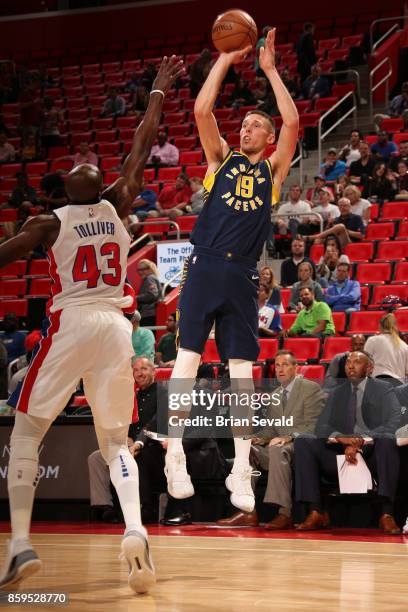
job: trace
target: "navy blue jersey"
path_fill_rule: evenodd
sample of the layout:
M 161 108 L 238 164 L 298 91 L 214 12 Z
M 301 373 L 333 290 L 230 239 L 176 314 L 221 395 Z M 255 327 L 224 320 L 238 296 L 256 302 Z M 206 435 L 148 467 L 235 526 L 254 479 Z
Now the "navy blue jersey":
M 231 150 L 216 172 L 206 177 L 204 181 L 204 196 L 205 204 L 190 238 L 193 245 L 215 248 L 220 251 L 230 251 L 234 254 L 258 260 L 262 252 L 263 245 L 268 236 L 271 222 L 271 207 L 279 200 L 274 190 L 272 171 L 269 160 L 263 160 L 252 166 L 246 154 Z

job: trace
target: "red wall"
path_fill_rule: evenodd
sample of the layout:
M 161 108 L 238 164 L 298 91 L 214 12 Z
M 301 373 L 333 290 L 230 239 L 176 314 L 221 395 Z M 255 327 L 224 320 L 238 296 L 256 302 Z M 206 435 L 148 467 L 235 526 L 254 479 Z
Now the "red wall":
M 212 23 L 216 15 L 235 3 L 230 0 L 217 0 L 197 1 L 191 2 L 89 13 L 40 18 L 32 20 L 26 19 L 15 21 L 0 22 L 1 33 L 0 46 L 4 49 L 18 50 L 51 48 L 90 44 L 103 41 L 112 42 L 134 39 L 138 37 L 169 37 L 173 35 L 209 31 Z M 255 3 L 246 1 L 236 2 L 239 7 L 251 13 L 256 20 L 260 29 L 263 25 L 295 22 L 332 17 L 333 13 L 337 16 L 356 15 L 356 0 L 344 0 L 333 8 L 328 6 L 327 0 L 316 0 L 292 5 L 295 11 L 291 12 L 287 5 L 276 1 L 271 6 L 268 2 L 259 1 Z M 369 6 L 362 13 L 369 11 L 372 13 L 384 11 L 384 0 L 370 0 Z M 398 9 L 402 2 L 393 0 L 391 8 Z

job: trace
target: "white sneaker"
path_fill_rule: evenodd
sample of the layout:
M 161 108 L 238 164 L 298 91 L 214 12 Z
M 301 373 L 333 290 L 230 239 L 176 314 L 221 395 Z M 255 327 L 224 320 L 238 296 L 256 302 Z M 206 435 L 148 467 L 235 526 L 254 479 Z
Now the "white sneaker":
M 148 542 L 146 536 L 141 532 L 135 530 L 131 530 L 124 535 L 121 546 L 122 553 L 121 558 L 127 561 L 129 570 L 128 581 L 130 587 L 137 593 L 145 593 L 151 589 L 156 583 L 155 569 L 150 554 Z
M 16 554 L 12 553 L 12 545 L 10 541 L 8 543 L 8 553 L 5 562 L 4 570 L 1 578 L 0 579 L 0 590 L 15 590 L 19 588 L 21 582 L 37 572 L 41 569 L 42 563 L 33 549 L 29 547 L 21 552 Z
M 186 468 L 186 458 L 184 452 L 178 452 L 170 454 L 168 452 L 166 455 L 164 472 L 167 478 L 168 487 L 168 491 L 171 496 L 177 499 L 184 499 L 194 495 L 194 488 Z
M 254 476 L 259 475 L 259 472 L 253 471 L 252 467 L 250 465 L 246 466 L 233 468 L 233 470 L 226 479 L 226 487 L 231 493 L 230 498 L 232 505 L 245 512 L 253 512 L 255 505 L 255 499 L 253 490 L 251 484 L 251 477 Z
M 407 516 L 406 523 L 403 528 L 402 531 L 404 534 L 408 534 L 408 518 Z

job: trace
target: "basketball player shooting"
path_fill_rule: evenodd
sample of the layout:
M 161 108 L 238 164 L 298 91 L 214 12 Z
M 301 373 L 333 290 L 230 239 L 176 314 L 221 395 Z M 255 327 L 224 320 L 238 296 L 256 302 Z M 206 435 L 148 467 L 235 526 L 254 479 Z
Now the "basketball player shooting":
M 268 159 L 263 160 L 264 149 L 275 141 L 274 121 L 266 113 L 255 110 L 248 112 L 243 121 L 240 133 L 240 151 L 234 153 L 220 134 L 212 111 L 223 80 L 230 66 L 243 61 L 250 48 L 221 54 L 212 68 L 197 98 L 194 110 L 202 145 L 207 159 L 208 169 L 204 182 L 205 204 L 191 236 L 194 249 L 187 263 L 179 301 L 179 349 L 170 385 L 189 379 L 193 384 L 206 340 L 214 323 L 217 345 L 222 361 L 228 360 L 231 379 L 245 380 L 252 379 L 252 364 L 259 354 L 257 293 L 259 278 L 256 266 L 269 232 L 272 206 L 277 202 L 281 186 L 288 173 L 298 139 L 298 112 L 291 97 L 280 78 L 275 65 L 275 28 L 266 37 L 265 47 L 260 50 L 259 63 L 272 87 L 283 122 L 275 152 Z M 250 439 L 234 437 L 235 458 L 231 474 L 227 477 L 226 486 L 230 490 L 232 504 L 243 511 L 250 512 L 254 509 L 254 496 L 251 485 L 251 468 L 249 464 Z M 181 436 L 169 436 L 165 467 L 170 495 L 179 498 L 189 497 L 195 492 L 187 471 Z
M 38 450 L 42 440 L 54 419 L 65 407 L 82 377 L 86 396 L 92 410 L 100 450 L 109 468 L 111 480 L 116 489 L 124 517 L 126 528 L 122 544 L 122 553 L 129 565 L 129 584 L 135 592 L 146 592 L 155 582 L 155 574 L 149 551 L 146 532 L 141 522 L 137 465 L 127 446 L 127 435 L 134 404 L 134 385 L 131 363 L 133 353 L 131 341 L 132 325 L 124 316 L 123 309 L 134 308 L 134 296 L 125 295 L 126 270 L 130 239 L 121 220 L 128 216 L 132 203 L 141 189 L 144 167 L 156 134 L 166 93 L 185 68 L 174 56 L 163 60 L 153 86 L 144 120 L 137 128 L 131 151 L 124 163 L 119 179 L 104 191 L 102 174 L 97 167 L 87 164 L 76 167 L 67 176 L 66 191 L 71 204 L 54 211 L 53 215 L 42 215 L 28 220 L 17 236 L 0 246 L 0 267 L 26 255 L 41 243 L 47 250 L 53 284 L 45 332 L 25 378 L 18 402 L 14 428 L 11 436 L 8 484 L 12 534 L 0 589 L 16 589 L 21 581 L 40 569 L 41 563 L 30 542 L 29 531 L 38 470 Z

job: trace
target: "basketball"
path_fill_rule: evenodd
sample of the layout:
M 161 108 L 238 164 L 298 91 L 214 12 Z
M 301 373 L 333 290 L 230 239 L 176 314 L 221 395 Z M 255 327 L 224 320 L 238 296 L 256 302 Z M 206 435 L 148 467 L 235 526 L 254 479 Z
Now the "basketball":
M 244 11 L 238 9 L 234 9 L 226 12 L 218 16 L 215 21 L 212 28 L 212 39 L 215 47 L 221 52 L 229 52 L 243 49 L 249 45 L 253 47 L 256 43 L 258 35 L 256 23 L 249 14 Z

